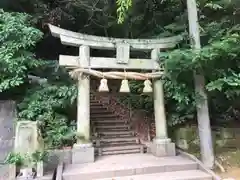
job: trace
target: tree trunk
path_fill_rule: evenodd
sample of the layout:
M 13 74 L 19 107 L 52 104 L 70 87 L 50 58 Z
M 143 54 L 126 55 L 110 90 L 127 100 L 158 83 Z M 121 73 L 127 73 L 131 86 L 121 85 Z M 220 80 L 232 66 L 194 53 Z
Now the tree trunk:
M 205 79 L 203 75 L 202 74 L 198 74 L 194 71 L 194 81 L 196 94 L 200 94 L 201 95 L 203 99 L 199 102 L 198 101 L 197 109 L 198 127 L 199 131 L 200 143 L 201 155 L 202 161 L 207 167 L 212 168 L 213 168 L 214 164 L 214 157 L 211 131 L 209 114 L 208 105 L 207 95 L 205 91 Z M 191 40 L 192 48 L 198 51 L 201 47 L 200 40 L 199 26 L 198 22 L 197 9 L 196 0 L 187 0 L 188 14 L 189 28 L 189 32 Z

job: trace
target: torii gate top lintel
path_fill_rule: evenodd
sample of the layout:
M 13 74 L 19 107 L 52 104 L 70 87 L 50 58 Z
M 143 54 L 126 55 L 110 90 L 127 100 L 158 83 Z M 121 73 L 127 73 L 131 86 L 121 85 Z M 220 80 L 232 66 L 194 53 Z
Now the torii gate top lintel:
M 101 69 L 131 69 L 138 70 L 136 69 L 149 70 L 161 70 L 158 60 L 158 54 L 161 49 L 171 48 L 175 46 L 178 42 L 182 40 L 182 37 L 180 36 L 171 37 L 159 39 L 130 39 L 112 38 L 88 35 L 67 30 L 49 24 L 50 30 L 53 36 L 60 38 L 62 44 L 71 46 L 80 47 L 80 52 L 79 56 L 72 56 L 60 55 L 59 64 L 63 66 L 74 67 L 78 66 L 82 68 Z M 110 49 L 108 50 L 116 49 L 116 58 L 102 57 L 91 57 L 89 48 L 102 49 Z M 136 59 L 130 58 L 130 50 L 152 50 L 151 59 Z
M 178 42 L 182 40 L 182 36 L 176 36 L 158 39 L 131 39 L 117 38 L 89 35 L 75 32 L 63 29 L 53 25 L 49 24 L 49 27 L 51 32 L 54 37 L 57 37 L 61 39 L 61 42 L 65 45 L 75 46 L 86 45 L 99 49 L 116 49 L 118 44 L 127 44 L 129 45 L 131 49 L 142 50 L 149 50 L 158 48 L 160 49 L 173 48 Z

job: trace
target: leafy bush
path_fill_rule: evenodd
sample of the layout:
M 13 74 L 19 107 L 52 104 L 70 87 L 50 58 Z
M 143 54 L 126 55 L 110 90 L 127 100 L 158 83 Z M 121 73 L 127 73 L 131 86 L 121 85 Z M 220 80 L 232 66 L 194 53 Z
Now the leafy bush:
M 10 152 L 12 153 L 9 153 L 5 161 L 5 163 L 10 164 L 16 164 L 18 166 L 22 166 L 24 163 L 24 157 L 19 154 L 20 153 L 16 153 Z
M 76 106 L 75 99 L 76 101 L 77 91 L 75 86 L 58 85 L 44 84 L 46 85 L 36 87 L 30 90 L 23 100 L 18 106 L 18 114 L 19 120 L 26 119 L 34 121 L 39 121 L 40 126 L 43 137 L 48 148 L 59 148 L 65 145 L 72 145 L 75 140 L 72 135 L 74 131 L 74 125 L 70 118 L 75 118 L 74 111 L 72 111 L 73 107 Z
M 43 63 L 37 60 L 34 55 L 31 51 L 38 41 L 42 38 L 43 34 L 37 29 L 33 27 L 31 23 L 30 18 L 27 14 L 21 13 L 11 13 L 5 12 L 0 9 L 0 92 L 2 92 L 21 85 L 27 80 L 27 76 L 29 72 L 34 68 L 39 66 Z
M 0 10 L 0 92 L 16 89 L 11 95 L 16 94 L 16 91 L 22 91 L 24 97 L 19 99 L 20 102 L 18 108 L 18 120 L 23 120 L 40 121 L 41 129 L 46 144 L 50 147 L 60 147 L 67 143 L 67 144 L 71 144 L 74 139 L 68 135 L 72 133 L 72 131 L 69 127 L 70 123 L 69 116 L 73 116 L 67 111 L 71 109 L 71 105 L 75 102 L 76 96 L 76 87 L 66 82 L 69 81 L 68 75 L 61 69 L 57 68 L 56 64 L 51 63 L 36 58 L 36 56 L 31 52 L 39 40 L 43 37 L 43 33 L 39 30 L 33 27 L 32 17 L 24 13 L 11 13 Z M 48 79 L 49 83 L 45 84 L 28 84 L 30 74 L 39 75 L 40 77 L 44 77 Z M 22 85 L 25 85 L 24 89 L 18 88 Z M 62 82 L 58 80 L 63 77 Z

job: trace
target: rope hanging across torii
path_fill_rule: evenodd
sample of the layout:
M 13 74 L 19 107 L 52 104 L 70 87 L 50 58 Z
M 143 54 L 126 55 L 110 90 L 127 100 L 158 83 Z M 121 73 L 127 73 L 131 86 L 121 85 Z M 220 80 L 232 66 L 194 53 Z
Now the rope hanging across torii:
M 82 68 L 80 67 L 76 68 L 76 67 L 72 70 L 71 70 L 69 74 L 74 78 L 78 78 L 77 79 L 84 74 L 91 75 L 100 78 L 102 78 L 100 82 L 99 91 L 102 92 L 108 92 L 109 90 L 107 83 L 107 79 L 122 79 L 121 87 L 120 88 L 120 92 L 130 92 L 129 84 L 128 83 L 128 79 L 139 80 L 145 80 L 144 83 L 143 93 L 148 93 L 152 92 L 151 81 L 148 79 L 152 79 L 159 78 L 163 75 L 163 71 L 148 73 L 129 72 L 123 71 L 125 72 L 110 71 L 112 72 L 102 72 L 95 70 Z
M 70 71 L 69 75 L 70 74 L 73 78 L 76 78 L 82 75 L 83 74 L 91 75 L 99 78 L 114 79 L 126 79 L 141 80 L 154 79 L 159 78 L 164 74 L 163 71 L 148 73 L 129 72 L 124 71 L 124 72 L 113 71 L 109 72 L 101 72 L 96 70 L 80 68 L 75 68 L 74 70 Z

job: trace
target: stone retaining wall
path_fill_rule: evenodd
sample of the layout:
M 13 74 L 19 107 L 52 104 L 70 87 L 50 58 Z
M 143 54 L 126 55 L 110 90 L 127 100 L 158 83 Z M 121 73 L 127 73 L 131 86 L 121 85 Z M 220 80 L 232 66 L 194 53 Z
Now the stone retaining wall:
M 15 180 L 16 169 L 15 165 L 1 165 L 0 168 L 0 180 Z
M 57 168 L 58 164 L 62 163 L 67 164 L 71 164 L 72 162 L 72 149 L 64 149 L 62 150 L 49 150 L 48 153 L 48 158 L 44 164 L 44 171 L 47 172 L 55 170 Z
M 216 128 L 212 128 L 212 134 L 214 145 L 215 150 L 226 148 L 240 148 L 240 144 L 239 140 L 240 136 L 240 128 L 234 128 L 214 127 Z M 188 127 L 185 127 L 177 129 L 175 131 L 173 139 L 176 143 L 177 146 L 185 150 L 198 151 L 200 150 L 200 142 L 198 134 L 198 127 L 196 126 L 192 126 Z
M 10 151 L 12 151 L 14 142 L 14 121 L 16 117 L 16 105 L 14 101 L 6 100 L 7 101 L 0 100 L 0 163 L 4 163 L 4 161 Z

